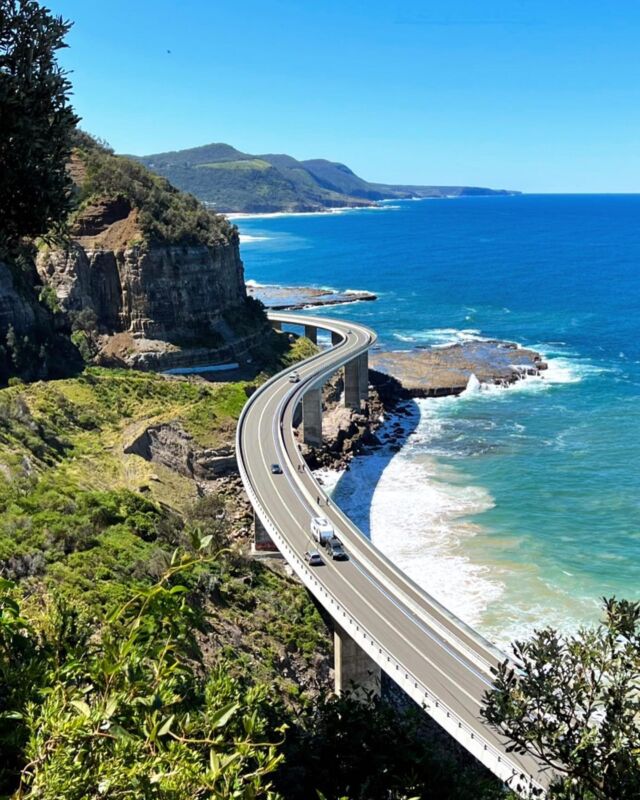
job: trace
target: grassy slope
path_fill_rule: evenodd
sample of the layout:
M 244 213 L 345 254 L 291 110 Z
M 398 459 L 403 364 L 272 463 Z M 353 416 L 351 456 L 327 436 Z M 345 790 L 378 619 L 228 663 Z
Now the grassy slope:
M 194 481 L 134 455 L 125 455 L 123 449 L 133 436 L 149 424 L 178 419 L 199 445 L 208 446 L 233 442 L 234 425 L 246 400 L 249 383 L 212 384 L 143 373 L 90 368 L 77 378 L 8 388 L 0 391 L 0 564 L 5 575 L 17 581 L 23 592 L 38 604 L 53 591 L 98 620 L 134 587 L 147 585 L 155 580 L 173 549 L 198 496 Z M 301 689 L 293 680 L 283 678 L 275 665 L 293 657 L 302 670 L 328 649 L 328 639 L 316 611 L 299 585 L 237 555 L 214 569 L 215 596 L 225 602 L 211 605 L 216 619 L 216 654 L 234 655 L 237 666 L 280 684 L 286 693 L 296 697 Z M 297 360 L 313 350 L 308 340 L 299 340 L 279 363 Z M 242 523 L 233 523 L 227 533 L 234 537 Z
M 132 591 L 152 585 L 165 570 L 175 546 L 188 546 L 190 530 L 214 535 L 214 551 L 225 542 L 232 549 L 195 573 L 188 586 L 209 614 L 206 635 L 199 640 L 208 671 L 217 664 L 247 683 L 267 685 L 273 702 L 288 707 L 273 724 L 288 720 L 297 728 L 288 739 L 289 766 L 279 778 L 287 798 L 313 797 L 319 776 L 313 754 L 321 745 L 325 759 L 340 766 L 335 776 L 323 778 L 329 798 L 334 778 L 341 797 L 350 785 L 349 796 L 362 800 L 369 795 L 351 784 L 353 770 L 369 773 L 371 748 L 389 755 L 391 769 L 410 769 L 447 788 L 428 793 L 434 799 L 476 800 L 501 797 L 500 788 L 478 768 L 458 765 L 449 751 L 425 742 L 385 708 L 371 731 L 369 709 L 360 720 L 357 706 L 317 709 L 314 691 L 326 694 L 331 643 L 326 628 L 305 590 L 287 576 L 243 557 L 235 537 L 248 521 L 234 515 L 233 486 L 229 496 L 209 496 L 193 506 L 196 493 L 193 481 L 122 451 L 132 432 L 154 422 L 178 418 L 199 444 L 228 441 L 246 398 L 247 383 L 211 384 L 150 374 L 91 368 L 77 378 L 0 390 L 0 565 L 4 574 L 17 582 L 27 617 L 50 624 L 53 597 L 69 604 L 98 631 L 108 611 L 129 598 Z M 315 353 L 315 346 L 301 338 L 274 358 L 273 370 Z M 384 718 L 396 736 L 402 730 L 408 749 L 402 762 L 401 753 L 389 748 L 387 728 L 378 728 Z M 216 511 L 226 507 L 227 519 L 216 526 Z M 355 731 L 355 740 L 346 749 L 345 738 Z

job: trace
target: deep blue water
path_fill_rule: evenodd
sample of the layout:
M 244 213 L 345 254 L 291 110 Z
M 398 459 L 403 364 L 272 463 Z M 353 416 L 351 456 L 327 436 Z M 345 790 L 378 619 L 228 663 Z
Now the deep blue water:
M 420 582 L 469 621 L 500 641 L 544 623 L 566 626 L 597 619 L 601 595 L 640 596 L 640 196 L 521 196 L 469 198 L 390 204 L 386 210 L 239 220 L 241 233 L 255 238 L 241 245 L 247 277 L 260 283 L 301 284 L 373 291 L 381 295 L 376 303 L 352 304 L 326 312 L 360 321 L 376 329 L 385 349 L 404 349 L 477 337 L 505 338 L 536 347 L 549 358 L 550 370 L 546 379 L 526 381 L 512 389 L 466 392 L 460 399 L 420 400 L 406 447 L 395 459 L 384 453 L 363 459 L 339 481 L 334 495 L 388 553 Z M 354 498 L 364 493 L 372 499 L 366 510 Z

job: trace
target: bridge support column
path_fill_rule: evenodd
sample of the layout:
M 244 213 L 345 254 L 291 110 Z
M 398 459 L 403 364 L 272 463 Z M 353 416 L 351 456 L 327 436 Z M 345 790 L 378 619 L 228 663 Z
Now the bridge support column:
M 354 690 L 358 693 L 367 694 L 371 693 L 375 696 L 379 696 L 381 687 L 381 669 L 338 624 L 334 622 L 334 662 L 335 690 L 336 694 L 341 694 L 347 691 Z
M 254 509 L 253 516 L 253 526 L 254 530 L 253 547 L 253 551 L 256 553 L 278 553 L 279 551 Z
M 319 447 L 322 445 L 322 393 L 321 389 L 310 389 L 304 394 L 302 402 L 303 410 L 303 438 L 305 443 L 312 446 Z
M 282 324 L 280 321 L 276 320 L 271 320 L 271 324 L 273 329 L 277 331 L 281 331 L 282 329 Z
M 317 327 L 310 325 L 305 325 L 304 329 L 304 333 L 305 337 L 315 344 L 317 344 Z
M 341 342 L 343 337 L 339 334 L 335 332 L 331 331 L 331 341 L 332 345 L 335 345 Z
M 366 403 L 368 402 L 369 385 L 368 374 L 368 351 L 366 351 L 358 357 L 359 361 L 359 380 L 360 400 Z
M 361 406 L 360 402 L 361 398 L 360 377 L 360 359 L 357 357 L 345 364 L 344 371 L 344 383 L 345 405 L 349 408 L 360 410 Z

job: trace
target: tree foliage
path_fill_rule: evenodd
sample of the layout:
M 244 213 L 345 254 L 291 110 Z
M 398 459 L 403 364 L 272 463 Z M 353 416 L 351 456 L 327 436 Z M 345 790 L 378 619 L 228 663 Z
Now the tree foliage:
M 283 731 L 272 728 L 265 713 L 267 690 L 264 686 L 244 687 L 221 667 L 205 675 L 195 633 L 202 628 L 202 617 L 180 579 L 203 558 L 177 554 L 158 583 L 135 594 L 106 621 L 98 638 L 67 608 L 58 606 L 43 627 L 35 628 L 22 615 L 10 582 L 0 581 L 0 673 L 3 685 L 0 743 L 5 754 L 12 749 L 14 770 L 4 770 L 4 792 L 17 783 L 16 798 L 81 800 L 87 797 L 188 798 L 272 797 L 269 778 L 283 759 L 278 750 Z
M 640 795 L 640 603 L 605 599 L 605 623 L 592 630 L 583 630 L 574 636 L 563 636 L 553 629 L 539 630 L 530 641 L 514 643 L 514 653 L 521 667 L 514 668 L 512 662 L 505 662 L 498 670 L 494 690 L 488 694 L 483 712 L 486 719 L 509 738 L 516 752 L 533 754 L 555 775 L 549 797 L 567 800 L 636 800 Z
M 21 237 L 43 235 L 66 219 L 70 206 L 71 181 L 65 170 L 71 147 L 71 139 L 77 120 L 68 98 L 70 83 L 56 60 L 57 51 L 66 46 L 63 41 L 71 25 L 34 0 L 0 0 L 0 186 L 0 245 L 13 248 Z
M 78 154 L 86 166 L 86 175 L 81 188 L 81 204 L 75 218 L 80 218 L 84 208 L 95 200 L 103 198 L 122 199 L 138 212 L 138 222 L 144 238 L 156 243 L 169 244 L 205 244 L 212 245 L 230 240 L 237 235 L 236 229 L 225 218 L 211 212 L 193 196 L 180 191 L 174 187 L 165 179 L 153 173 L 140 163 L 123 156 L 116 156 L 96 140 L 84 134 L 77 138 Z

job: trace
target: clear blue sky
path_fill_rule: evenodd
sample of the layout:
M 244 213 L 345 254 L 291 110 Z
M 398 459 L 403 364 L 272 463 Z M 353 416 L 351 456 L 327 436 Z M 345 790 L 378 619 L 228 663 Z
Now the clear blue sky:
M 86 129 L 108 140 L 118 152 L 145 154 L 223 141 L 250 153 L 285 152 L 300 158 L 324 157 L 346 163 L 366 179 L 390 182 L 481 185 L 537 192 L 640 192 L 640 2 L 636 0 L 405 0 L 401 3 L 378 0 L 247 0 L 225 3 L 213 0 L 47 0 L 52 10 L 76 22 L 61 61 L 73 71 L 74 103 Z

